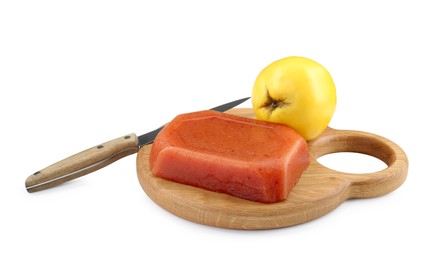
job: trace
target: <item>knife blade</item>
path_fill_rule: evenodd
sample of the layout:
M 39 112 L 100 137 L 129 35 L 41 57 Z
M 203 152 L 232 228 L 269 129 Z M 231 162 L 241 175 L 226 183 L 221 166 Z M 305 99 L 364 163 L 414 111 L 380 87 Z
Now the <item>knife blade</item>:
M 122 158 L 135 153 L 143 146 L 153 143 L 157 135 L 166 126 L 162 126 L 148 133 L 138 136 L 134 133 L 129 134 L 95 146 L 64 159 L 36 172 L 28 177 L 25 182 L 25 187 L 28 192 L 33 192 L 43 190 L 80 177 L 102 168 Z M 247 97 L 224 104 L 210 109 L 215 111 L 224 112 L 242 103 L 251 97 Z

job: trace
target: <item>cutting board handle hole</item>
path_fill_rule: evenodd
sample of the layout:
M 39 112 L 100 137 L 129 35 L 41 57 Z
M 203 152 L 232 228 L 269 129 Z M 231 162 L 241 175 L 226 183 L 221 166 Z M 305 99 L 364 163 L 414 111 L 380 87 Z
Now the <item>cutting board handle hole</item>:
M 380 136 L 364 132 L 357 131 L 335 130 L 330 130 L 323 136 L 309 143 L 311 155 L 320 164 L 337 171 L 347 173 L 372 173 L 386 170 L 385 172 L 389 171 L 394 165 L 397 159 L 396 151 L 401 151 L 399 147 L 388 140 Z
M 373 156 L 361 153 L 353 152 L 336 152 L 328 154 L 322 156 L 317 159 L 318 162 L 328 168 L 338 171 L 347 173 L 360 174 L 370 173 L 380 171 L 385 169 L 388 167 L 386 163 L 379 159 Z

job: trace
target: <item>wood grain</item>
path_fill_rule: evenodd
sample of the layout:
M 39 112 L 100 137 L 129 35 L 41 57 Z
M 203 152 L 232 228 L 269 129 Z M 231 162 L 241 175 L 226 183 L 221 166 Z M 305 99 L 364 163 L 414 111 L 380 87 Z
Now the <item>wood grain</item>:
M 145 146 L 140 149 L 137 156 L 137 173 L 139 181 L 143 189 L 150 198 L 163 208 L 174 214 L 183 218 L 198 223 L 218 227 L 233 229 L 271 229 L 292 226 L 310 221 L 328 213 L 345 201 L 352 198 L 368 198 L 381 196 L 393 191 L 402 185 L 406 178 L 408 170 L 408 160 L 403 150 L 393 142 L 380 136 L 365 132 L 344 130 L 328 129 L 316 139 L 308 142 L 311 160 L 310 165 L 285 201 L 271 204 L 253 202 L 235 197 L 165 180 L 155 176 L 150 172 L 148 163 L 150 150 L 150 146 Z M 361 174 L 349 174 L 330 169 L 317 162 L 317 157 L 336 152 L 356 152 L 371 155 L 381 160 L 387 164 L 388 168 L 377 172 Z M 247 117 L 254 117 L 252 109 L 233 109 L 229 113 Z
M 104 167 L 124 157 L 137 152 L 139 150 L 138 145 L 138 140 L 136 135 L 132 133 L 95 146 L 55 163 L 29 176 L 26 180 L 25 185 L 28 192 L 33 192 L 52 187 L 76 178 L 80 177 Z

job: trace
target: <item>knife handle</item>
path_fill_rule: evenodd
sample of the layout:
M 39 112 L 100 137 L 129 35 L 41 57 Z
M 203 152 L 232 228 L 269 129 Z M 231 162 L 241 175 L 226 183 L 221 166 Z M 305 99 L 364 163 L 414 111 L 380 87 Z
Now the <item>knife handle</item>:
M 139 149 L 137 136 L 133 133 L 118 138 L 93 147 L 71 156 L 34 173 L 26 179 L 25 185 L 28 192 L 33 192 L 42 190 L 47 188 L 52 187 L 71 180 L 85 175 L 104 167 L 126 156 L 136 153 Z

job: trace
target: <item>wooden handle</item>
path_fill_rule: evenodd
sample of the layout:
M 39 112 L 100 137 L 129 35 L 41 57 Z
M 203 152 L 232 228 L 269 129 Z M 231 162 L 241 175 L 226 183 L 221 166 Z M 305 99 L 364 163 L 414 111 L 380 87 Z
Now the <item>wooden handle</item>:
M 401 186 L 407 177 L 408 167 L 408 160 L 406 155 L 402 149 L 395 143 L 381 136 L 365 132 L 357 131 L 327 129 L 317 140 L 309 142 L 312 163 L 317 172 L 325 172 L 329 177 L 336 176 L 349 181 L 349 191 L 346 195 L 346 199 L 353 198 L 368 198 L 381 196 L 391 192 Z M 338 152 L 353 152 L 365 154 L 376 157 L 386 163 L 388 167 L 380 171 L 362 174 L 354 174 L 341 172 L 330 169 L 318 163 L 317 159 L 324 155 Z
M 28 192 L 33 192 L 49 188 L 68 181 L 82 176 L 104 167 L 114 162 L 119 159 L 137 152 L 139 148 L 137 136 L 134 134 L 129 134 L 93 147 L 69 157 L 56 163 L 51 165 L 44 169 L 36 172 L 27 178 L 25 184 Z

